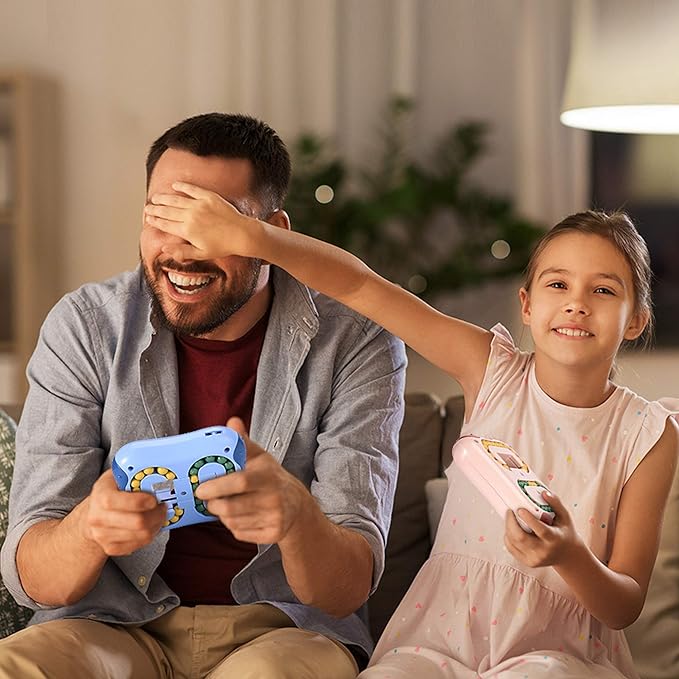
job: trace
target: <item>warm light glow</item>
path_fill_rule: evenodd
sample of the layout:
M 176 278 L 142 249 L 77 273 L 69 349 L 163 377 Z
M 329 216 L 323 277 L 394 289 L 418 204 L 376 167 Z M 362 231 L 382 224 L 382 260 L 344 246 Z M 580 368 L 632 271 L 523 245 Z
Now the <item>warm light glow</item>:
M 675 0 L 654 0 L 650 2 L 635 0 L 577 0 L 574 4 L 568 72 L 565 81 L 560 119 L 563 125 L 597 131 L 637 134 L 679 134 L 679 41 L 675 32 L 679 21 L 679 2 Z
M 427 287 L 427 282 L 426 278 L 419 274 L 415 274 L 409 278 L 408 282 L 408 286 L 409 290 L 415 294 L 419 294 L 425 291 Z
M 315 197 L 318 202 L 322 204 L 326 204 L 332 201 L 334 197 L 334 191 L 330 186 L 326 185 L 321 185 L 317 187 L 315 193 Z
M 561 122 L 566 126 L 591 130 L 624 133 L 653 134 L 679 134 L 679 105 L 622 105 L 618 106 L 602 106 L 569 110 L 563 112 L 560 117 Z
M 499 259 L 504 259 L 510 255 L 511 248 L 508 242 L 504 240 L 496 240 L 491 246 L 491 253 L 494 258 Z

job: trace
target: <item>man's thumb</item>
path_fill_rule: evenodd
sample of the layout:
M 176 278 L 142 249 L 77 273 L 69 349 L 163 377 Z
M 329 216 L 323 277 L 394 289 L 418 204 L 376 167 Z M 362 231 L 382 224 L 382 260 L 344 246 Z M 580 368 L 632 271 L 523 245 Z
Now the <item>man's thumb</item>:
M 243 437 L 247 436 L 246 428 L 241 418 L 235 417 L 230 417 L 226 423 L 228 427 L 234 430 Z
M 247 433 L 242 419 L 235 417 L 230 417 L 227 422 L 227 426 L 234 430 L 242 437 L 245 444 L 248 458 L 252 458 L 264 452 L 259 446 L 252 442 Z

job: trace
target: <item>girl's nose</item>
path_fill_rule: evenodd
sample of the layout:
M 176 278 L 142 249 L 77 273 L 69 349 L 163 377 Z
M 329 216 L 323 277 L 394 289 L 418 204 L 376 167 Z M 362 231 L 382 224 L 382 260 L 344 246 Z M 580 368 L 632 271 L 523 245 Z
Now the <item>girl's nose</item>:
M 564 308 L 565 313 L 575 315 L 579 314 L 584 315 L 589 315 L 589 308 L 584 301 L 578 298 L 574 298 L 567 303 Z

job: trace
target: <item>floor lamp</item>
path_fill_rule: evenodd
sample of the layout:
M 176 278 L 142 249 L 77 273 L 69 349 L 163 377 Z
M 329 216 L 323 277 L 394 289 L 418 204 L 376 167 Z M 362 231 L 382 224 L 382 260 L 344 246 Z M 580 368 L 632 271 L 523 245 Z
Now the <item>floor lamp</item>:
M 592 130 L 647 134 L 679 134 L 679 39 L 676 34 L 679 27 L 679 0 L 576 0 L 569 64 L 560 119 L 567 126 Z

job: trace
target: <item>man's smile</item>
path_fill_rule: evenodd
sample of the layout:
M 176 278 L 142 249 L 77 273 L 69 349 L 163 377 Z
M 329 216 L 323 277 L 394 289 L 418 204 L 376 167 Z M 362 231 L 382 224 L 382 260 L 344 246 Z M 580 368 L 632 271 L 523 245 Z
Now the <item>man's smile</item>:
M 217 278 L 217 274 L 186 274 L 168 270 L 163 270 L 173 287 L 179 294 L 186 295 L 193 295 L 208 286 L 211 282 Z

